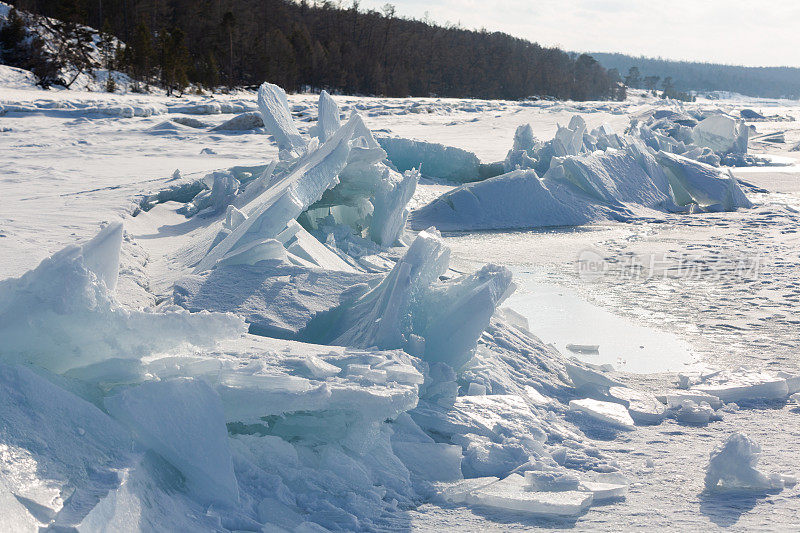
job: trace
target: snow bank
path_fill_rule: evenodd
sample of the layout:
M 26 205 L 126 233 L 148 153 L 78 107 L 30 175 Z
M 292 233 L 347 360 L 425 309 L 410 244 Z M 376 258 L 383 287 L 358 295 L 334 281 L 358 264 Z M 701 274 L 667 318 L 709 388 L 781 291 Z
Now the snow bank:
M 18 68 L 5 65 L 0 65 L 0 86 L 11 89 L 35 89 L 37 81 L 36 77 L 32 72 Z

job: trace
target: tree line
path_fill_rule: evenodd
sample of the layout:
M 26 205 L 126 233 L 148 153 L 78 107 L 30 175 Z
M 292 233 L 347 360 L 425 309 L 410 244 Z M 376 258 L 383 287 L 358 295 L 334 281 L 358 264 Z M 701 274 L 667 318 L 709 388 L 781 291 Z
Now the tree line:
M 557 48 L 546 47 L 499 32 L 468 30 L 455 26 L 444 27 L 430 22 L 399 17 L 389 3 L 380 11 L 361 9 L 357 0 L 345 9 L 330 1 L 250 0 L 17 0 L 15 7 L 35 14 L 101 28 L 125 42 L 127 46 L 113 53 L 109 64 L 146 84 L 159 85 L 178 92 L 190 84 L 205 88 L 252 86 L 268 80 L 294 92 L 308 88 L 351 94 L 395 96 L 426 96 L 519 99 L 537 96 L 579 100 L 625 98 L 625 94 L 618 71 L 608 71 L 589 55 L 569 54 Z
M 616 69 L 620 72 L 629 72 L 635 69 L 635 76 L 627 83 L 629 87 L 651 89 L 652 83 L 658 84 L 660 80 L 669 80 L 674 90 L 680 92 L 690 92 L 730 91 L 753 97 L 800 99 L 800 68 L 790 67 L 749 67 L 697 62 L 677 61 L 630 56 L 622 54 L 596 53 L 591 55 L 600 62 L 605 68 Z

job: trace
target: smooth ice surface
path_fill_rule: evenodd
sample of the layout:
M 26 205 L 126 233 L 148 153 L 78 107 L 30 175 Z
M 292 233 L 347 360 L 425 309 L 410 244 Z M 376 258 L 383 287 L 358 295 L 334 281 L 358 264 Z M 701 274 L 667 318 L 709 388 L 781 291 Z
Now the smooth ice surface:
M 515 277 L 520 289 L 504 303 L 525 317 L 529 323 L 530 330 L 545 342 L 552 343 L 564 353 L 568 353 L 566 344 L 599 344 L 598 353 L 575 353 L 582 360 L 595 364 L 612 364 L 615 369 L 633 372 L 677 371 L 694 359 L 686 344 L 673 334 L 637 324 L 630 319 L 613 314 L 606 309 L 588 302 L 570 288 L 538 282 L 524 275 Z

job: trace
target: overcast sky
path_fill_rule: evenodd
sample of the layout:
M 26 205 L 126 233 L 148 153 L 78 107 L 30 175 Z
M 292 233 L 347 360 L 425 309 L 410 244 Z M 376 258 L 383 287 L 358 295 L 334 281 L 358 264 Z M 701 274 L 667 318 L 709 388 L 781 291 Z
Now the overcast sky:
M 398 15 L 422 19 L 426 13 L 437 23 L 460 23 L 464 28 L 500 31 L 548 45 L 556 45 L 569 51 L 619 52 L 636 55 L 759 66 L 800 66 L 800 0 L 493 0 L 396 0 L 388 2 L 395 5 Z M 361 0 L 361 8 L 380 9 L 387 0 Z

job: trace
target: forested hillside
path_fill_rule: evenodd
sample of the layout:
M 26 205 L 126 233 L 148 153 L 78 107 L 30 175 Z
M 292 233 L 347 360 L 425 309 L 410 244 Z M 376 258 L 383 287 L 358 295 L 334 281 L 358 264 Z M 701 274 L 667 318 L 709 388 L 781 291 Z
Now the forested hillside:
M 679 61 L 628 56 L 623 54 L 593 53 L 592 57 L 596 58 L 606 69 L 616 69 L 625 76 L 632 68 L 637 69 L 638 83 L 634 80 L 627 80 L 632 88 L 659 88 L 663 81 L 669 78 L 678 91 L 729 91 L 751 96 L 776 98 L 781 97 L 800 99 L 800 68 L 786 67 L 750 67 Z
M 347 9 L 336 8 L 331 2 L 293 2 L 286 0 L 20 0 L 13 3 L 19 10 L 104 29 L 127 43 L 127 49 L 116 58 L 113 67 L 128 72 L 138 79 L 179 90 L 190 82 L 207 87 L 253 85 L 268 79 L 292 91 L 308 87 L 357 94 L 500 98 L 517 99 L 532 96 L 548 96 L 580 100 L 621 97 L 625 95 L 617 80 L 588 55 L 573 55 L 504 34 L 437 26 L 429 22 L 398 18 L 389 4 L 380 12 L 360 10 L 357 2 Z

